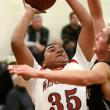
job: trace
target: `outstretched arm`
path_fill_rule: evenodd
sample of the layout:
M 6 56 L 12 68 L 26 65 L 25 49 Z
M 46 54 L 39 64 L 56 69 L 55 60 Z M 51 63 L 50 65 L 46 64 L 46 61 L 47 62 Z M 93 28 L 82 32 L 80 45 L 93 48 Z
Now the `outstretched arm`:
M 95 34 L 98 34 L 105 26 L 104 18 L 103 17 L 103 13 L 100 0 L 87 0 L 88 2 L 89 7 L 90 11 L 92 17 L 93 23 Z
M 85 9 L 78 0 L 66 0 L 77 16 L 82 26 L 82 27 L 79 37 L 78 42 L 87 60 L 91 60 L 92 56 L 93 56 L 93 52 L 94 38 L 94 33 L 92 21 L 91 17 L 87 12 Z
M 17 26 L 12 36 L 11 45 L 12 49 L 17 61 L 17 64 L 26 64 L 30 66 L 33 66 L 34 62 L 34 59 L 31 53 L 27 47 L 26 46 L 24 42 L 24 40 L 28 27 L 29 24 L 32 18 L 35 13 L 39 13 L 39 11 L 38 11 L 30 6 L 31 5 L 25 4 L 25 11 L 23 17 L 22 16 L 21 20 Z
M 57 82 L 69 84 L 82 86 L 86 86 L 94 84 L 100 84 L 104 83 L 107 79 L 107 74 L 105 69 L 106 67 L 104 63 L 100 63 L 96 65 L 93 69 L 94 70 L 82 70 L 84 71 L 80 70 L 58 70 L 54 71 L 40 70 L 35 69 L 25 65 L 12 66 L 8 68 L 10 72 L 10 73 L 14 73 L 18 75 L 24 76 L 28 76 L 34 78 L 45 78 L 51 80 L 57 81 Z M 102 70 L 100 69 L 101 67 L 102 69 Z

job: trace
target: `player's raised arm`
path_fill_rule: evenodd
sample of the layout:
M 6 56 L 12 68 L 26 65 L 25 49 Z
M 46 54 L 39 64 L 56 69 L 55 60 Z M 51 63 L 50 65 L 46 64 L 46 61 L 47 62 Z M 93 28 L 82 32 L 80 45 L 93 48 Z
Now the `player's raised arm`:
M 94 38 L 94 33 L 92 21 L 91 17 L 87 12 L 86 10 L 81 4 L 78 0 L 66 0 L 77 16 L 82 26 L 82 27 L 79 37 L 78 42 L 87 60 L 91 60 L 92 56 L 93 56 L 93 52 Z
M 90 11 L 92 17 L 93 23 L 95 34 L 99 33 L 102 29 L 103 28 L 105 27 L 105 21 L 104 23 L 103 13 L 100 0 L 87 0 L 88 2 L 89 7 Z
M 24 2 L 25 10 L 25 11 L 23 16 L 17 26 L 12 36 L 11 43 L 11 45 L 12 49 L 17 61 L 17 64 L 26 64 L 30 66 L 33 66 L 34 62 L 34 59 L 31 53 L 27 47 L 26 46 L 24 42 L 24 40 L 28 27 L 29 24 L 32 18 L 35 13 L 39 13 L 39 11 L 37 11 L 37 10 L 33 8 L 29 5 L 25 3 Z

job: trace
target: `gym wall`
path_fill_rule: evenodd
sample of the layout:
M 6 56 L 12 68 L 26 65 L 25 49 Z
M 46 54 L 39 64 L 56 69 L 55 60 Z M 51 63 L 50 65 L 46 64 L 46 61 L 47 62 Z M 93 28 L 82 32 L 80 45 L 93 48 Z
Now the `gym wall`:
M 0 60 L 6 59 L 8 55 L 9 55 L 11 50 L 10 47 L 10 42 L 11 36 L 14 30 L 14 29 L 19 21 L 22 15 L 23 15 L 24 9 L 22 2 L 22 0 L 0 0 Z M 53 7 L 48 10 L 47 9 L 47 14 L 42 14 L 43 20 L 43 25 L 50 29 L 50 41 L 54 40 L 55 38 L 59 39 L 60 38 L 61 30 L 63 26 L 69 23 L 69 17 L 68 17 L 71 10 L 67 3 L 66 4 L 65 0 L 57 0 L 57 1 Z M 104 14 L 105 19 L 108 24 L 110 20 L 110 15 L 108 10 L 110 10 L 109 8 L 110 0 L 101 0 L 102 2 Z M 87 5 L 86 0 L 80 0 L 85 6 L 87 9 Z

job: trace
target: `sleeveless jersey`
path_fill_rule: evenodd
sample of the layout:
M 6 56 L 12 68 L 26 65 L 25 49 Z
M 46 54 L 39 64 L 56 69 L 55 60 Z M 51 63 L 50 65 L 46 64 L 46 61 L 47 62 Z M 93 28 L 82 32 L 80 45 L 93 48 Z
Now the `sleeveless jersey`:
M 89 109 L 90 110 L 110 110 L 110 102 L 105 100 L 103 96 L 103 93 L 101 91 L 101 85 L 91 85 L 93 86 L 88 86 L 87 89 L 87 105 Z M 109 64 L 110 66 L 110 63 L 106 63 Z
M 87 110 L 86 97 L 86 87 L 77 86 L 64 84 L 58 83 L 59 82 L 50 81 L 46 79 L 32 79 L 28 81 L 25 81 L 25 86 L 29 94 L 30 95 L 35 106 L 35 110 Z M 82 68 L 75 60 L 71 60 L 75 62 L 72 62 L 67 64 L 64 68 L 64 70 L 68 70 L 77 69 L 82 70 Z M 35 69 L 36 68 L 40 67 L 39 66 L 36 61 Z M 46 69 L 48 70 L 46 71 L 52 71 L 50 70 Z
M 35 106 L 35 110 L 87 110 L 86 97 L 86 87 L 72 85 L 62 84 L 57 82 L 46 80 L 48 79 L 32 79 L 28 81 L 24 81 L 23 83 L 32 99 L 33 102 Z M 64 68 L 64 70 L 76 70 L 74 69 L 81 70 L 86 69 L 90 69 L 90 67 L 94 64 L 93 62 L 95 61 L 93 57 L 93 59 L 92 62 L 88 62 L 83 54 L 83 53 L 78 45 L 76 49 L 76 53 L 74 58 L 73 56 L 72 62 L 67 64 Z M 34 61 L 35 63 L 34 68 L 40 69 L 41 68 L 36 61 Z M 52 70 L 47 70 L 50 71 Z
M 93 66 L 95 61 L 96 61 L 97 58 L 95 54 L 94 55 L 91 60 L 92 61 L 87 61 L 87 60 L 80 47 L 78 43 L 77 45 L 76 52 L 73 58 L 74 59 L 78 61 L 79 65 L 81 65 L 84 69 L 89 70 L 91 67 L 92 69 L 92 65 Z

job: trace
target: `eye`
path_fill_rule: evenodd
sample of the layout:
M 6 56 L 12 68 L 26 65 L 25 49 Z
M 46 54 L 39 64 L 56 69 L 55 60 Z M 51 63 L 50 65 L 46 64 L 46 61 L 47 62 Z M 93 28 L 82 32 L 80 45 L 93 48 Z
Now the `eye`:
M 50 49 L 49 52 L 55 52 L 55 49 Z

